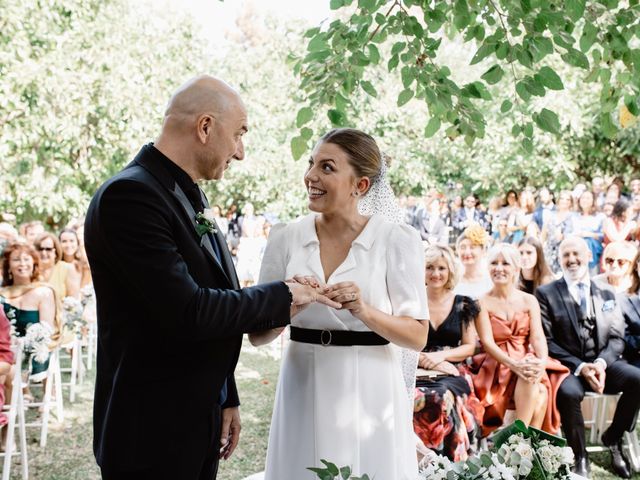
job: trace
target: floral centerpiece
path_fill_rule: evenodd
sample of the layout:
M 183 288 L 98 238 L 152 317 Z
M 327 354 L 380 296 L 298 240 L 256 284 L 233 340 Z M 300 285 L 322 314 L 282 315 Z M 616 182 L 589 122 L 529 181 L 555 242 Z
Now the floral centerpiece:
M 566 446 L 566 440 L 532 427 L 526 427 L 524 423 L 518 420 L 512 424 L 502 429 L 491 437 L 493 444 L 492 448 L 464 461 L 454 463 L 446 457 L 437 455 L 430 465 L 420 471 L 419 479 L 432 480 L 562 480 L 571 478 L 570 468 L 574 460 L 572 450 Z M 323 459 L 324 468 L 309 468 L 322 480 L 368 480 L 369 476 L 353 477 L 349 467 L 339 467 Z

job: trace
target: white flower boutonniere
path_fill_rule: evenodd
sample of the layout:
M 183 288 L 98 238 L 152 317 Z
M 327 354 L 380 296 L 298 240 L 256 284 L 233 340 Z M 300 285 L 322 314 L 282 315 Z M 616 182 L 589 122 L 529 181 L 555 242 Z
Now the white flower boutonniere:
M 212 209 L 205 209 L 201 212 L 197 213 L 195 218 L 196 224 L 196 230 L 202 241 L 203 236 L 207 233 L 217 233 L 214 214 Z
M 608 300 L 606 301 L 605 301 L 602 307 L 602 311 L 605 312 L 611 311 L 614 310 L 615 306 L 615 300 Z

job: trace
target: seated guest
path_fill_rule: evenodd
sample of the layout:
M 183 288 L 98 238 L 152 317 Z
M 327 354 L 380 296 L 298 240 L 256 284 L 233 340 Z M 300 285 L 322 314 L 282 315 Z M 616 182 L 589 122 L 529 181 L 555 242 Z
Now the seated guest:
M 72 228 L 65 228 L 60 232 L 59 237 L 62 253 L 62 260 L 73 265 L 77 273 L 74 279 L 80 279 L 75 281 L 74 292 L 77 287 L 78 292 L 84 286 L 92 283 L 91 274 L 88 261 L 82 244 L 76 230 Z
M 486 219 L 484 212 L 478 208 L 478 197 L 474 194 L 468 194 L 464 200 L 464 208 L 459 209 L 453 220 L 452 225 L 458 236 L 464 229 L 473 224 L 478 224 L 486 230 L 489 230 L 489 225 Z
M 11 380 L 13 379 L 12 368 L 14 361 L 14 356 L 11 347 L 11 326 L 5 314 L 3 309 L 0 308 L 0 426 L 6 425 L 8 421 L 6 414 L 2 413 L 2 410 L 7 398 L 10 398 L 11 386 Z
M 489 270 L 493 286 L 480 300 L 481 313 L 474 322 L 484 351 L 473 357 L 472 370 L 477 374 L 472 378 L 476 394 L 485 409 L 482 434 L 486 435 L 502 425 L 506 410 L 515 408 L 515 417 L 527 424 L 554 434 L 560 429 L 560 417 L 556 407 L 556 392 L 563 379 L 569 375 L 569 370 L 557 361 L 548 357 L 547 344 L 541 322 L 539 305 L 535 297 L 517 289 L 521 261 L 519 251 L 511 244 L 500 244 L 491 248 L 488 254 Z
M 441 214 L 440 201 L 437 197 L 429 199 L 426 211 L 422 211 L 416 219 L 416 227 L 419 232 L 422 239 L 423 240 L 431 244 L 435 244 L 448 245 L 448 230 L 446 225 L 440 215 Z
M 463 266 L 463 274 L 461 280 L 455 287 L 455 293 L 477 299 L 491 288 L 491 282 L 485 267 L 484 259 L 489 239 L 487 232 L 480 225 L 473 225 L 466 228 L 462 234 L 458 237 L 456 244 L 457 254 Z
M 620 302 L 626 325 L 624 358 L 630 363 L 637 367 L 640 367 L 640 298 L 639 294 L 640 290 L 640 251 L 638 251 L 635 256 L 630 266 L 631 271 L 630 278 L 630 285 L 627 292 L 619 294 Z
M 479 438 L 482 407 L 472 391 L 470 381 L 464 376 L 465 370 L 459 367 L 460 363 L 473 354 L 475 347 L 475 332 L 472 325 L 479 311 L 477 303 L 469 297 L 454 294 L 453 290 L 459 274 L 453 251 L 449 247 L 439 246 L 429 246 L 425 251 L 426 269 L 425 281 L 430 308 L 429 332 L 428 343 L 419 358 L 418 366 L 425 369 L 438 371 L 443 375 L 433 380 L 417 379 L 414 409 L 414 430 L 425 446 L 454 461 L 467 459 L 470 449 Z
M 0 290 L 0 301 L 8 318 L 15 322 L 15 329 L 20 336 L 24 336 L 29 325 L 38 322 L 47 323 L 54 333 L 52 340 L 57 340 L 61 326 L 57 315 L 56 300 L 54 290 L 49 286 L 38 281 L 39 275 L 39 258 L 33 246 L 25 242 L 16 242 L 6 247 L 3 253 L 2 260 L 3 281 Z M 46 377 L 48 365 L 48 359 L 44 364 L 33 359 L 31 377 L 33 381 L 40 381 Z
M 542 245 L 539 240 L 534 237 L 526 237 L 519 242 L 517 247 L 521 257 L 522 266 L 520 274 L 519 284 L 518 288 L 526 293 L 533 294 L 539 286 L 549 283 L 555 279 L 545 259 Z
M 633 262 L 637 252 L 637 248 L 633 243 L 626 241 L 616 241 L 608 244 L 605 248 L 603 254 L 603 267 L 604 273 L 593 277 L 593 281 L 602 282 L 609 285 L 618 293 L 624 293 L 628 292 L 632 283 L 633 267 Z
M 537 289 L 536 295 L 540 303 L 543 324 L 549 347 L 549 353 L 566 365 L 571 371 L 560 386 L 557 403 L 565 436 L 575 455 L 574 472 L 585 477 L 590 473 L 586 450 L 583 415 L 580 406 L 586 391 L 601 393 L 622 393 L 611 424 L 602 436 L 602 443 L 610 448 L 612 455 L 612 466 L 617 475 L 629 479 L 631 474 L 629 464 L 622 451 L 621 442 L 624 432 L 633 430 L 640 402 L 640 370 L 620 358 L 624 348 L 624 322 L 614 289 L 601 282 L 591 282 L 589 275 L 590 250 L 583 238 L 569 235 L 561 244 L 559 252 L 564 277 Z
M 603 249 L 602 243 L 603 239 L 602 225 L 605 217 L 596 211 L 593 193 L 590 191 L 585 191 L 579 196 L 578 205 L 578 209 L 572 216 L 567 229 L 566 234 L 572 234 L 583 238 L 587 244 L 591 254 L 589 262 L 589 267 L 593 275 L 599 273 L 599 265 L 600 259 Z
M 51 285 L 55 291 L 58 301 L 62 301 L 66 296 L 78 297 L 81 278 L 80 274 L 71 263 L 66 262 L 62 260 L 62 253 L 59 241 L 53 234 L 46 232 L 41 235 L 35 240 L 34 244 L 39 256 L 39 266 L 41 279 Z
M 633 217 L 633 210 L 632 206 L 628 200 L 621 198 L 614 205 L 610 216 L 603 221 L 603 229 L 604 239 L 603 243 L 605 246 L 611 242 L 617 242 L 634 239 L 638 227 L 636 222 Z

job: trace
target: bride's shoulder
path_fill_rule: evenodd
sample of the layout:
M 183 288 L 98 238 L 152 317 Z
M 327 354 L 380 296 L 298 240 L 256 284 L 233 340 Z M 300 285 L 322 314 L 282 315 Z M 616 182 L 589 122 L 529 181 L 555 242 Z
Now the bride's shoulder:
M 419 232 L 413 227 L 403 223 L 399 224 L 390 222 L 385 220 L 382 225 L 389 240 L 389 242 L 394 243 L 406 244 L 408 242 L 418 243 L 421 244 L 421 240 Z
M 276 224 L 272 227 L 269 235 L 269 239 L 284 240 L 288 239 L 311 232 L 315 232 L 314 214 L 311 214 L 299 217 L 290 222 Z

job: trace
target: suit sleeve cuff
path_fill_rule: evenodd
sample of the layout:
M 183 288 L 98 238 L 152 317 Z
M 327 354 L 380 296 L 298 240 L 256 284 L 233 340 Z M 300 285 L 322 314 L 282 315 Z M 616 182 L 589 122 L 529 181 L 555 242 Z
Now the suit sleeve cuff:
M 607 365 L 607 363 L 605 359 L 601 358 L 597 358 L 594 362 L 595 363 L 600 363 L 606 371 Z
M 583 362 L 579 364 L 574 373 L 575 376 L 580 376 L 580 373 L 582 369 L 586 364 L 586 362 Z

